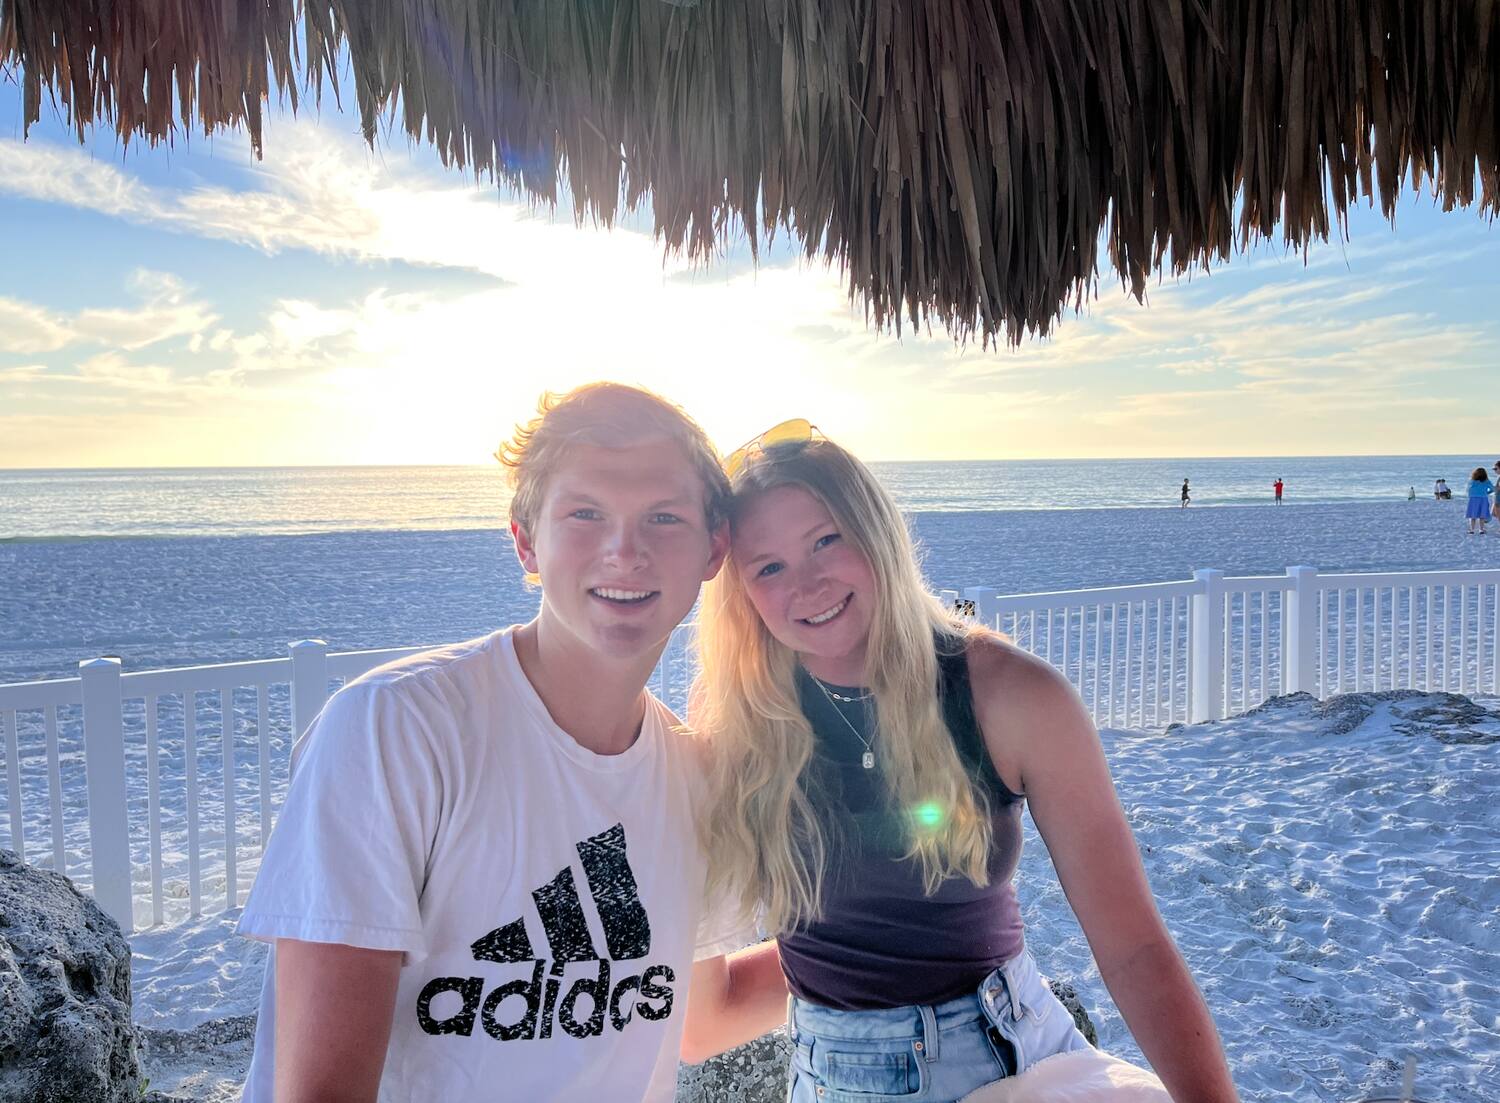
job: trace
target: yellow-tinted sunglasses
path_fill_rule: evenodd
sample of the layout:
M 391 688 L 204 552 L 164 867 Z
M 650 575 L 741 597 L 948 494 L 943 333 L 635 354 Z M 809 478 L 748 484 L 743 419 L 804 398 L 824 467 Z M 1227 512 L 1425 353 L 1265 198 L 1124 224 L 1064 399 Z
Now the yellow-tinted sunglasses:
M 777 445 L 795 443 L 806 443 L 812 439 L 818 428 L 805 418 L 796 418 L 781 422 L 760 434 L 730 454 L 724 461 L 724 470 L 727 477 L 732 481 L 751 456 L 755 453 Z

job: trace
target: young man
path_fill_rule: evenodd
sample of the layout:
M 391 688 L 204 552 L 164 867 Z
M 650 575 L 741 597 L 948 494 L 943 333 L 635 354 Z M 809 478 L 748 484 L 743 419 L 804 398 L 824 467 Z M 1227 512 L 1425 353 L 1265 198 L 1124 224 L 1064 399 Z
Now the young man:
M 241 933 L 274 942 L 244 1099 L 253 1103 L 438 1100 L 623 1101 L 671 1100 L 692 962 L 732 948 L 723 939 L 697 937 L 704 871 L 695 829 L 699 761 L 689 735 L 644 688 L 669 637 L 726 554 L 723 506 L 729 488 L 709 440 L 681 411 L 652 394 L 613 384 L 594 384 L 551 400 L 498 453 L 512 480 L 511 527 L 519 559 L 543 595 L 535 621 L 381 667 L 338 691 L 294 751 L 295 776 L 240 923 Z M 732 1025 L 732 966 L 712 957 L 694 1015 Z M 774 947 L 748 957 L 774 969 Z

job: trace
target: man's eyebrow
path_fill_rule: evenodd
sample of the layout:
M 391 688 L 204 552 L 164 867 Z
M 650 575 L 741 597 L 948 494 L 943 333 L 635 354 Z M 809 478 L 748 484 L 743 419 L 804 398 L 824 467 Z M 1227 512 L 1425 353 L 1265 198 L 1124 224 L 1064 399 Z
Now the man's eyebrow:
M 676 508 L 689 507 L 698 503 L 693 496 L 686 494 L 680 494 L 655 501 L 647 508 L 652 509 L 658 509 L 670 507 Z

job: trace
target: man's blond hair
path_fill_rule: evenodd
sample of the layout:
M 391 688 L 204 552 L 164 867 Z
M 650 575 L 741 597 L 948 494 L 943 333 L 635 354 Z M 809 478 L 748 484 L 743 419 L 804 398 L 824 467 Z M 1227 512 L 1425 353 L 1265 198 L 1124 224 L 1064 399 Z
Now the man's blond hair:
M 501 444 L 495 456 L 506 469 L 513 494 L 509 509 L 509 520 L 531 533 L 551 475 L 569 446 L 580 443 L 608 447 L 623 447 L 646 439 L 665 438 L 678 443 L 703 484 L 705 517 L 711 531 L 725 520 L 730 488 L 718 454 L 702 428 L 678 406 L 646 389 L 609 382 L 594 382 L 561 394 L 546 391 L 539 400 L 536 417 L 516 426 L 512 436 Z

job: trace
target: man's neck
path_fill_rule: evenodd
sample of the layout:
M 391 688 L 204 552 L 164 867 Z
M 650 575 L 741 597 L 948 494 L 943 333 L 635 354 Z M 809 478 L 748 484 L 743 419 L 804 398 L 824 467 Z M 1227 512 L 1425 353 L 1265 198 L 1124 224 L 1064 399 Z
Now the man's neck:
M 645 685 L 660 654 L 643 655 L 638 661 L 609 662 L 579 644 L 576 639 L 539 617 L 515 631 L 516 652 L 523 671 L 557 725 L 585 749 L 604 756 L 622 753 L 633 745 L 640 732 L 645 712 Z

